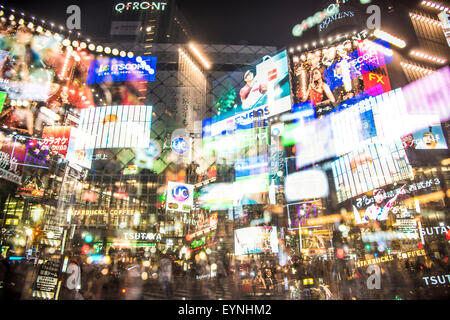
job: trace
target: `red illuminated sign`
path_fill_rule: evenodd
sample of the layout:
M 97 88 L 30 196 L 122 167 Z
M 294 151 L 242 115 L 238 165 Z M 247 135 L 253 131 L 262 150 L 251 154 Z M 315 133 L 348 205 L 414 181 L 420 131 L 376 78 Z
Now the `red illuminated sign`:
M 45 146 L 49 146 L 52 153 L 58 154 L 64 156 L 66 155 L 68 147 L 70 137 L 70 133 L 71 127 L 67 126 L 54 126 L 52 127 L 45 127 L 43 131 L 42 138 Z

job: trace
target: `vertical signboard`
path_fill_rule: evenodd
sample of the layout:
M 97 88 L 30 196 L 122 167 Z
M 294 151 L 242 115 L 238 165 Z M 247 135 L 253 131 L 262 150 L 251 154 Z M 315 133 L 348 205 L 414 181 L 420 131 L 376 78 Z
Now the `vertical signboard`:
M 59 260 L 45 260 L 39 267 L 36 279 L 33 285 L 32 292 L 32 296 L 33 298 L 54 300 L 56 297 L 56 293 L 59 275 L 59 269 L 60 265 Z

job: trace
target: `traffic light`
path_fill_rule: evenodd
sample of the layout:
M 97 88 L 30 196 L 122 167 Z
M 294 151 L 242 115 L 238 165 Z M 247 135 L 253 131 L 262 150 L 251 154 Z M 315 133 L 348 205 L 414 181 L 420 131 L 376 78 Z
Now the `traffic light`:
M 93 236 L 91 234 L 87 233 L 86 234 L 84 238 L 84 241 L 87 243 L 91 243 L 93 239 Z
M 365 249 L 369 251 L 370 249 L 371 251 L 371 245 L 370 244 L 366 244 L 365 247 Z
M 86 245 L 83 245 L 81 250 L 82 254 L 86 255 L 87 254 L 90 252 L 90 246 L 88 244 L 84 244 Z

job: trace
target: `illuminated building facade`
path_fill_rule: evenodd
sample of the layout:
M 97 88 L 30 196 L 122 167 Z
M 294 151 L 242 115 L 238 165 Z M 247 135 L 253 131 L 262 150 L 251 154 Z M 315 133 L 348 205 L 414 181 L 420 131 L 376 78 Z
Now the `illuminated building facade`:
M 96 277 L 81 277 L 106 281 L 98 299 L 156 299 L 166 297 L 159 280 L 165 259 L 170 260 L 178 299 L 250 298 L 269 296 L 284 299 L 363 299 L 429 298 L 446 296 L 446 287 L 430 287 L 446 269 L 448 251 L 449 117 L 446 101 L 450 74 L 448 67 L 437 70 L 449 57 L 441 24 L 419 17 L 436 7 L 425 1 L 406 17 L 408 23 L 397 29 L 389 25 L 404 11 L 388 1 L 379 1 L 387 20 L 379 31 L 365 31 L 363 14 L 351 8 L 366 6 L 343 0 L 340 15 L 317 27 L 321 33 L 314 42 L 287 49 L 257 46 L 200 44 L 185 41 L 183 26 L 174 2 L 114 2 L 111 41 L 99 44 L 59 35 L 14 17 L 0 18 L 2 30 L 10 36 L 12 45 L 0 42 L 0 54 L 6 57 L 1 70 L 0 89 L 8 94 L 0 117 L 1 253 L 7 260 L 31 262 L 35 271 L 19 296 L 23 299 L 73 299 L 79 285 L 87 299 L 92 299 L 87 281 L 74 285 L 68 278 L 77 272 L 77 262 L 84 273 L 96 266 Z M 24 40 L 47 64 L 42 67 L 18 49 Z M 382 288 L 367 285 L 369 267 L 380 268 Z M 420 69 L 407 66 L 422 60 Z M 422 297 L 419 289 L 432 290 Z M 49 45 L 40 52 L 40 42 Z M 354 24 L 339 23 L 353 18 Z M 220 279 L 227 281 L 220 291 Z M 425 47 L 433 51 L 421 54 Z

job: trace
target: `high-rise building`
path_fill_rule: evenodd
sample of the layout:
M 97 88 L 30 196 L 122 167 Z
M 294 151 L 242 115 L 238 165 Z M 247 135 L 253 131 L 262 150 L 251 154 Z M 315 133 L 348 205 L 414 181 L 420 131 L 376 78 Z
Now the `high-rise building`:
M 185 42 L 189 39 L 190 29 L 187 23 L 174 0 L 158 1 L 148 1 L 132 2 L 120 0 L 115 0 L 112 5 L 111 26 L 110 32 L 111 40 L 116 42 L 131 42 L 144 45 L 144 54 L 151 54 L 154 43 L 163 43 L 172 42 L 180 43 Z

